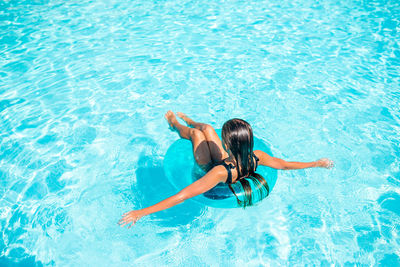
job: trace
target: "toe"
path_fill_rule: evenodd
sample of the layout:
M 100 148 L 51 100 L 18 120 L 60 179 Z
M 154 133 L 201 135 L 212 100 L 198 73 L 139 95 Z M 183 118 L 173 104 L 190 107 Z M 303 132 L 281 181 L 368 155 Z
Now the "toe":
M 169 117 L 171 117 L 172 111 L 170 110 L 168 110 L 165 115 L 165 116 L 168 120 Z

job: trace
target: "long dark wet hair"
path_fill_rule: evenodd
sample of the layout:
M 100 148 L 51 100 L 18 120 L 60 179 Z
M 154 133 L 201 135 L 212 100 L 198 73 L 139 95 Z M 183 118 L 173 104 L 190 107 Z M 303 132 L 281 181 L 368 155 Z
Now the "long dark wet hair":
M 244 190 L 244 200 L 242 201 L 238 198 L 230 183 L 229 187 L 237 199 L 239 205 L 244 207 L 253 205 L 253 200 L 263 198 L 269 194 L 269 187 L 265 179 L 259 174 L 255 173 L 256 161 L 253 156 L 253 149 L 254 145 L 253 132 L 250 124 L 243 120 L 235 118 L 225 122 L 222 128 L 222 138 L 226 148 L 231 151 L 231 153 L 234 157 L 238 174 L 238 180 L 241 184 Z M 251 180 L 257 189 L 258 197 L 257 199 L 253 194 L 249 179 Z

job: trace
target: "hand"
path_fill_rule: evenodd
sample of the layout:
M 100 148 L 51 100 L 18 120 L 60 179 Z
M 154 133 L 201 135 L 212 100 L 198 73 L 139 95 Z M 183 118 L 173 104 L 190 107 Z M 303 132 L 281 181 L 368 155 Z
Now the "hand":
M 331 169 L 334 165 L 333 161 L 327 158 L 322 158 L 317 161 L 316 162 L 316 167 L 327 168 L 327 169 Z
M 144 216 L 145 215 L 141 214 L 140 210 L 134 210 L 123 214 L 123 218 L 120 219 L 118 223 L 122 227 L 123 227 L 126 225 L 132 224 L 129 226 L 128 225 L 128 229 L 134 225 L 140 218 Z

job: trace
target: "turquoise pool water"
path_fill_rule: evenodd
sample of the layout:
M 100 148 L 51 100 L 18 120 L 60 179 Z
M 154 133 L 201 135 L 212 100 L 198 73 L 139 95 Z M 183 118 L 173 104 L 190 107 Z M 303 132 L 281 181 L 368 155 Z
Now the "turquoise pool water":
M 400 145 L 400 60 L 399 33 L 400 3 L 396 1 L 210 1 L 66 1 L 0 1 L 0 265 L 10 265 L 99 266 L 195 266 L 362 265 L 400 266 Z M 169 130 L 163 116 L 168 109 L 185 112 L 195 119 L 210 123 L 219 129 L 228 118 L 239 117 L 251 122 L 256 136 L 264 141 L 276 156 L 289 160 L 309 161 L 324 157 L 332 158 L 337 166 L 332 170 L 313 169 L 296 171 L 279 171 L 277 184 L 269 197 L 257 206 L 246 209 L 216 209 L 191 201 L 145 218 L 132 229 L 120 228 L 117 223 L 124 211 L 148 206 L 177 191 L 166 179 L 163 169 L 163 159 L 168 148 L 179 136 Z

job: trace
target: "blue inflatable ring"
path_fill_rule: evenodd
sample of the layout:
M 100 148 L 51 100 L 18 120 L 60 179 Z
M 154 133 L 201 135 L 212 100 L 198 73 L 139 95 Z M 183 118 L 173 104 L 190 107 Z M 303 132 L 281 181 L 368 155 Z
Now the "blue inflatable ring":
M 197 164 L 194 159 L 193 155 L 191 142 L 189 140 L 179 139 L 172 144 L 167 151 L 164 161 L 164 169 L 166 176 L 171 184 L 178 190 L 180 190 L 202 177 L 205 173 Z M 240 207 L 235 196 L 229 188 L 227 184 L 221 183 L 210 190 L 201 195 L 194 197 L 193 200 L 209 206 L 221 208 L 233 208 Z M 264 166 L 258 166 L 257 171 L 256 172 L 264 177 L 268 184 L 269 188 L 269 194 L 272 190 L 277 180 L 277 170 Z M 269 148 L 258 138 L 254 138 L 254 150 L 261 150 L 271 155 L 272 154 Z M 244 200 L 244 191 L 240 182 L 235 182 L 232 186 L 236 194 L 240 200 Z M 253 182 L 249 179 L 253 194 L 252 198 L 254 203 L 260 202 L 262 199 L 258 198 L 258 188 L 254 186 Z M 220 136 L 221 129 L 216 131 Z

